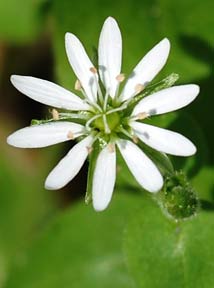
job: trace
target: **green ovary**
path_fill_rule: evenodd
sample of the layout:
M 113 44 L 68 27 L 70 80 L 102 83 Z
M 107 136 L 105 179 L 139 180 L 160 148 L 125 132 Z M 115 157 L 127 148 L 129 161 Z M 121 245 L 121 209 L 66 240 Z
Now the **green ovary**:
M 107 121 L 108 126 L 111 131 L 113 131 L 120 123 L 120 117 L 118 113 L 116 112 L 114 113 L 113 113 L 106 115 Z M 94 120 L 93 124 L 94 124 L 93 126 L 101 131 L 104 131 L 105 129 L 105 128 L 102 115 L 100 117 L 95 120 Z

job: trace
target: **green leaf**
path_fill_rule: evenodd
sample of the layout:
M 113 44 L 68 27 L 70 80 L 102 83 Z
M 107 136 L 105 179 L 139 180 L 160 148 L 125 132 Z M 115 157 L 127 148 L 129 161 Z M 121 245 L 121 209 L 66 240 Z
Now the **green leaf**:
M 101 213 L 95 212 L 91 206 L 86 206 L 83 202 L 67 210 L 56 218 L 49 227 L 27 252 L 26 255 L 22 255 L 23 261 L 18 261 L 11 272 L 9 279 L 5 287 L 10 288 L 36 288 L 40 287 L 51 288 L 68 288 L 72 287 L 79 288 L 99 287 L 106 288 L 112 287 L 131 288 L 135 287 L 127 271 L 124 261 L 122 250 L 123 229 L 130 216 L 139 205 L 139 197 L 133 194 L 128 194 L 122 193 L 113 199 L 109 209 Z M 114 191 L 117 193 L 123 191 Z
M 202 288 L 207 288 L 214 287 L 213 267 L 214 251 L 214 231 L 212 227 L 214 219 L 214 214 L 210 212 L 200 211 L 198 215 L 190 220 L 179 223 L 171 221 L 163 215 L 156 202 L 144 198 L 141 208 L 129 222 L 126 231 L 124 243 L 124 249 L 127 259 L 127 263 L 132 276 L 134 277 L 138 287 L 143 288 L 155 287 L 162 288 L 171 287 Z

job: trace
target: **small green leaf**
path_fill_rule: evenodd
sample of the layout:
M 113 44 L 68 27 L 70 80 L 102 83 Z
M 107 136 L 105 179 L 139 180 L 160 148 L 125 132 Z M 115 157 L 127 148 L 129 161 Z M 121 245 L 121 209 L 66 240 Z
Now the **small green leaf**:
M 139 288 L 157 287 L 162 288 L 170 287 L 205 288 L 214 287 L 213 267 L 214 251 L 214 232 L 213 228 L 214 214 L 210 212 L 201 211 L 198 215 L 190 220 L 179 223 L 175 223 L 164 216 L 157 204 L 150 199 L 143 199 L 141 208 L 129 222 L 126 232 L 124 243 L 124 248 L 129 269 Z

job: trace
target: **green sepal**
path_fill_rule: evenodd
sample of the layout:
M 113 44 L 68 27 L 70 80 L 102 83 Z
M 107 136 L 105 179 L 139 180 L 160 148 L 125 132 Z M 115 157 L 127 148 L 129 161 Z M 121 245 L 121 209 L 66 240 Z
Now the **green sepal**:
M 91 118 L 91 113 L 86 111 L 81 111 L 77 113 L 65 112 L 59 112 L 59 118 L 58 120 L 51 118 L 47 119 L 43 119 L 39 120 L 37 119 L 32 119 L 31 121 L 31 125 L 39 125 L 54 122 L 61 121 L 65 121 L 72 122 L 80 124 L 85 125 L 86 121 Z
M 171 74 L 159 82 L 156 83 L 151 85 L 148 85 L 145 90 L 146 91 L 144 92 L 149 94 L 157 92 L 164 89 L 169 88 L 175 84 L 175 82 L 177 82 L 179 78 L 179 75 L 176 73 L 171 73 Z
M 97 140 L 93 145 L 93 147 L 91 152 L 89 155 L 89 163 L 87 179 L 87 185 L 85 197 L 85 202 L 86 204 L 90 204 L 92 200 L 92 185 L 94 172 L 98 155 L 101 150 L 101 146 L 99 142 L 99 140 Z
M 168 176 L 174 174 L 174 168 L 168 156 L 164 153 L 157 151 L 143 143 L 144 142 L 139 141 L 137 144 L 143 151 L 155 164 L 159 169 L 162 175 L 164 176 Z
M 45 124 L 47 123 L 56 122 L 56 120 L 50 119 L 44 120 L 32 119 L 30 124 L 31 126 Z
M 164 89 L 169 88 L 174 85 L 177 80 L 179 79 L 179 75 L 175 73 L 171 73 L 171 74 L 159 82 L 146 86 L 142 93 L 134 97 L 130 102 L 128 111 L 133 110 L 134 106 L 136 106 L 136 104 L 146 96 L 150 95 Z

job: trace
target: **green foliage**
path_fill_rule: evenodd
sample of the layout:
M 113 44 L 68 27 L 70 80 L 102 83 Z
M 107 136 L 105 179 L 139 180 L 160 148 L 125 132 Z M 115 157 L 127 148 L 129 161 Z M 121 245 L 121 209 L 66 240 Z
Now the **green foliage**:
M 100 213 L 95 213 L 92 208 L 82 203 L 80 205 L 72 206 L 66 211 L 56 217 L 42 235 L 27 252 L 24 256 L 25 261 L 21 262 L 17 262 L 12 271 L 8 282 L 5 288 L 36 288 L 41 287 L 50 288 L 56 288 L 60 287 L 67 288 L 73 287 L 77 288 L 90 287 L 94 288 L 99 287 L 107 288 L 112 287 L 131 288 L 135 287 L 127 272 L 122 251 L 123 229 L 128 219 L 138 206 L 139 198 L 134 195 L 122 193 L 114 198 L 111 206 L 107 211 Z
M 42 188 L 41 183 L 35 181 L 39 179 L 38 174 L 33 173 L 33 169 L 30 165 L 29 159 L 27 159 L 24 155 L 19 153 L 15 156 L 11 154 L 1 145 L 0 165 L 1 169 L 0 174 L 0 183 L 1 187 L 0 200 L 0 235 L 1 233 L 0 242 L 0 287 L 7 277 L 7 273 L 11 264 L 18 255 L 19 258 L 19 252 L 27 246 L 36 230 L 37 226 L 46 214 L 52 210 L 52 202 L 47 194 Z M 3 153 L 4 150 L 7 153 Z M 8 161 L 9 158 L 12 161 Z
M 2 0 L 0 3 L 0 38 L 9 42 L 16 43 L 25 42 L 33 40 L 40 30 L 41 31 L 44 15 L 46 9 L 45 5 L 46 0 L 24 0 L 20 1 L 12 0 L 8 0 L 6 1 Z
M 167 219 L 161 211 L 156 203 L 145 198 L 140 209 L 129 221 L 125 237 L 124 248 L 127 259 L 127 263 L 131 274 L 134 278 L 138 288 L 150 287 L 155 288 L 170 287 L 205 288 L 214 287 L 213 267 L 214 247 L 214 232 L 211 227 L 214 220 L 213 213 L 202 211 L 195 217 L 190 220 L 180 223 L 176 223 Z

